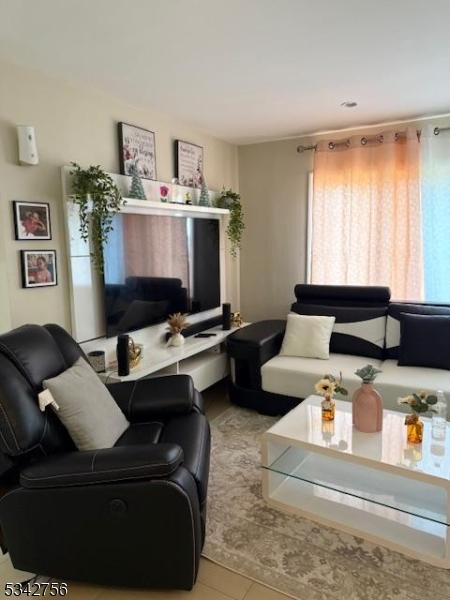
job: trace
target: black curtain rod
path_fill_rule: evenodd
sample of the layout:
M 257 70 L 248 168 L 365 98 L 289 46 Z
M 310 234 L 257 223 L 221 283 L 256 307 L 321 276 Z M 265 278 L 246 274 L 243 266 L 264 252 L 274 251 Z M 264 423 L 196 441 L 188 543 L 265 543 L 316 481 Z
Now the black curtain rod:
M 311 150 L 317 150 L 317 144 L 312 144 L 310 145 L 301 145 L 297 146 L 297 152 L 300 153 Z M 344 139 L 336 142 L 331 141 L 329 144 L 329 148 L 332 149 L 336 146 L 346 144 L 344 145 L 348 145 L 349 141 Z M 449 131 L 450 127 L 435 127 L 433 131 L 434 135 L 439 135 L 439 133 L 445 131 Z M 362 136 L 361 141 L 364 146 L 369 138 L 380 137 L 381 133 L 373 136 Z M 421 129 L 416 132 L 420 135 Z M 400 132 L 396 135 L 400 135 L 404 132 Z

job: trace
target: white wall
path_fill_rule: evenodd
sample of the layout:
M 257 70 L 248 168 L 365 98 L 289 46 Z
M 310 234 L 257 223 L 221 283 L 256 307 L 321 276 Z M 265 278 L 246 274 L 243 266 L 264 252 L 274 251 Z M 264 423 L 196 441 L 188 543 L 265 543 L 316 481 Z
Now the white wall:
M 239 150 L 239 187 L 243 202 L 246 224 L 241 255 L 241 307 L 244 319 L 252 321 L 267 318 L 281 318 L 285 317 L 294 298 L 293 290 L 296 283 L 304 283 L 306 279 L 306 241 L 308 174 L 313 168 L 313 150 L 298 154 L 296 149 L 299 144 L 307 145 L 321 138 L 332 139 L 344 138 L 351 132 L 345 131 L 316 137 L 300 138 L 241 146 Z M 438 119 L 354 130 L 350 133 L 373 135 L 386 128 L 404 129 L 408 125 L 415 124 L 419 130 L 427 122 L 444 127 L 450 125 L 450 117 Z
M 96 90 L 54 79 L 24 68 L 0 62 L 0 304 L 0 331 L 29 322 L 39 323 L 54 322 L 70 328 L 69 295 L 64 234 L 60 167 L 74 161 L 84 165 L 99 164 L 109 172 L 119 172 L 116 122 L 125 121 L 155 131 L 157 172 L 158 179 L 168 181 L 174 176 L 173 154 L 173 139 L 183 139 L 204 146 L 205 175 L 209 188 L 219 190 L 224 185 L 237 189 L 238 183 L 237 147 L 207 135 L 167 115 L 147 109 L 134 107 Z M 42 201 L 51 203 L 52 241 L 19 242 L 14 240 L 11 200 Z M 58 287 L 22 290 L 19 259 L 19 249 L 56 248 L 59 271 Z M 15 127 L 18 123 L 35 125 L 40 159 L 39 167 L 18 166 L 17 145 Z M 232 286 L 228 295 L 234 306 L 238 305 L 239 271 L 230 260 L 230 279 Z

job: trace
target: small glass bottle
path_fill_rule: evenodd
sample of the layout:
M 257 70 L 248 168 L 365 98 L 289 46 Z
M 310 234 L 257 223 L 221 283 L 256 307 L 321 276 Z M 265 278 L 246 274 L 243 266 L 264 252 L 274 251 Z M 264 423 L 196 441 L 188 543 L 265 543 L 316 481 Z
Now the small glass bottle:
M 446 436 L 447 422 L 447 402 L 444 394 L 442 390 L 438 390 L 436 394 L 437 398 L 437 402 L 432 408 L 434 412 L 432 414 L 432 438 L 436 440 L 444 440 Z
M 331 395 L 327 394 L 324 399 L 321 403 L 322 415 L 322 421 L 333 421 L 335 417 L 335 413 L 336 407 L 335 403 Z
M 424 424 L 419 418 L 417 414 L 411 414 L 406 417 L 405 422 L 407 429 L 407 439 L 408 443 L 417 444 L 422 443 L 423 438 L 423 434 Z

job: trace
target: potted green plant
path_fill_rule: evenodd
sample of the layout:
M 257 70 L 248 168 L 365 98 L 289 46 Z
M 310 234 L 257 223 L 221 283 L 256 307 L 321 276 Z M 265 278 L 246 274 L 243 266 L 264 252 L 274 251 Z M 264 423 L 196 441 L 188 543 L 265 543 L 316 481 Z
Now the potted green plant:
M 242 234 L 245 227 L 242 207 L 240 199 L 240 194 L 224 187 L 215 202 L 216 207 L 228 209 L 230 210 L 230 218 L 227 229 L 227 234 L 231 244 L 230 252 L 233 257 L 236 257 L 241 244 Z
M 99 273 L 103 273 L 103 248 L 108 239 L 109 233 L 113 230 L 112 223 L 115 214 L 119 211 L 122 200 L 122 194 L 115 184 L 111 176 L 106 173 L 99 165 L 93 165 L 86 169 L 82 169 L 79 164 L 72 162 L 72 200 L 79 208 L 79 214 L 80 222 L 79 229 L 81 237 L 86 243 L 91 237 L 91 259 L 94 266 Z

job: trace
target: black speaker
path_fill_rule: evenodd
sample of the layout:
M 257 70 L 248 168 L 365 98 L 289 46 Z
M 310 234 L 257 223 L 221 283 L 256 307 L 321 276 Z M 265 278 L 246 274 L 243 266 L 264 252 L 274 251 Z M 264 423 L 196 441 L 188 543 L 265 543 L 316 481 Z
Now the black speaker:
M 222 306 L 222 326 L 223 330 L 230 330 L 231 328 L 231 304 L 229 303 L 223 303 Z
M 118 376 L 125 376 L 129 375 L 129 351 L 128 353 L 129 345 L 129 334 L 120 334 L 117 339 L 117 346 L 116 350 L 118 367 Z

